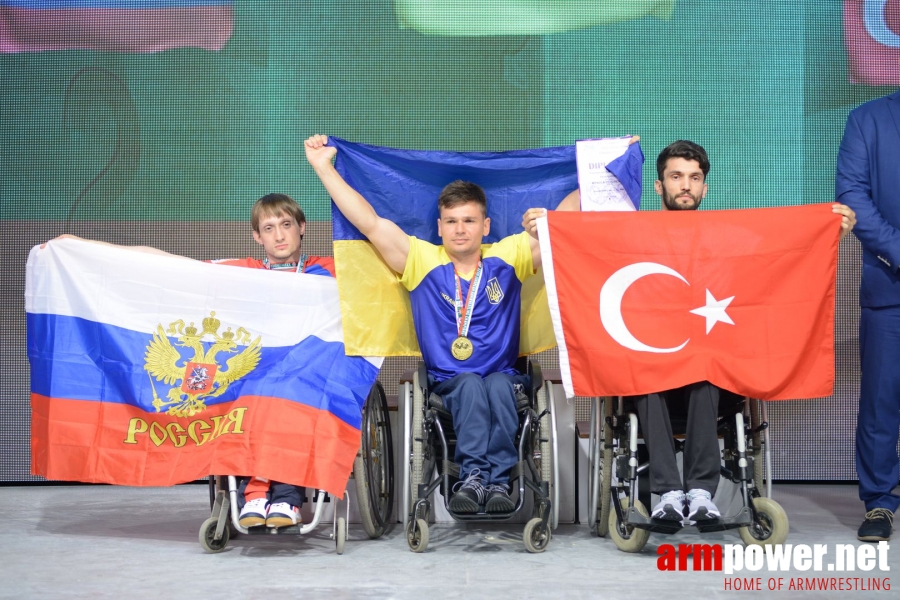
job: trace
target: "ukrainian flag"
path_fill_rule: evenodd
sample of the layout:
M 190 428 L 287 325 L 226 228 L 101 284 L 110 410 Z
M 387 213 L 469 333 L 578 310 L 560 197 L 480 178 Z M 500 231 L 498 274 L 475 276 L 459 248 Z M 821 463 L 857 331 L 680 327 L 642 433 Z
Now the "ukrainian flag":
M 443 187 L 455 179 L 471 181 L 483 187 L 487 196 L 491 230 L 484 243 L 489 244 L 509 235 L 521 232 L 521 217 L 531 207 L 555 208 L 567 194 L 578 187 L 574 146 L 521 150 L 494 153 L 403 150 L 364 145 L 330 137 L 328 143 L 338 149 L 335 166 L 346 181 L 369 201 L 380 216 L 396 223 L 408 234 L 441 245 L 437 232 L 438 209 L 437 199 Z M 372 356 L 407 356 L 421 354 L 412 322 L 408 293 L 365 237 L 333 206 L 333 240 L 346 350 L 349 355 Z M 556 346 L 542 275 L 538 274 L 525 281 L 522 296 L 520 355 L 534 353 Z

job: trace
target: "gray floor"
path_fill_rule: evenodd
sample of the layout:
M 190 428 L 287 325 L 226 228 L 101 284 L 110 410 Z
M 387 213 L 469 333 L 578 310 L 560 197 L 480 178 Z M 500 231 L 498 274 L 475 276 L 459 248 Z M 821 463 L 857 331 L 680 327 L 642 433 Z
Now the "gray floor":
M 208 516 L 208 496 L 204 486 L 143 489 L 97 486 L 0 488 L 4 517 L 0 523 L 0 598 L 84 597 L 175 598 L 221 597 L 290 598 L 319 596 L 323 598 L 540 597 L 690 598 L 729 597 L 747 593 L 724 589 L 726 576 L 720 572 L 664 572 L 657 570 L 657 545 L 665 543 L 741 543 L 736 531 L 702 536 L 687 530 L 674 536 L 653 535 L 641 555 L 621 553 L 609 539 L 592 538 L 586 525 L 560 525 L 545 554 L 527 554 L 521 540 L 521 526 L 486 527 L 451 524 L 433 526 L 429 551 L 419 555 L 410 552 L 399 526 L 385 539 L 369 541 L 360 525 L 352 525 L 344 555 L 336 555 L 329 525 L 323 525 L 310 536 L 243 536 L 233 539 L 222 554 L 205 554 L 198 543 L 199 526 Z M 826 544 L 829 556 L 835 553 L 835 544 L 852 543 L 863 511 L 854 486 L 779 485 L 772 495 L 785 509 L 791 521 L 789 544 Z M 888 550 L 889 571 L 838 573 L 744 571 L 740 577 L 760 577 L 764 588 L 770 578 L 782 578 L 786 587 L 792 577 L 837 576 L 885 579 L 900 570 L 900 550 Z M 897 597 L 897 590 L 872 592 L 791 592 L 786 589 L 755 594 L 780 598 L 861 597 Z

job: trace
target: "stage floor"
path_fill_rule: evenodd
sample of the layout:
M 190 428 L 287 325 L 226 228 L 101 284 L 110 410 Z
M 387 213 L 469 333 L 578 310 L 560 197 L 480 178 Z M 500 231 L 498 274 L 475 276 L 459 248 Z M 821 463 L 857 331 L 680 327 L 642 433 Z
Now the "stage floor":
M 736 531 L 701 536 L 691 529 L 672 536 L 653 535 L 641 554 L 620 553 L 611 540 L 592 537 L 586 525 L 560 525 L 544 554 L 527 554 L 521 539 L 522 526 L 433 525 L 429 550 L 421 555 L 410 552 L 399 524 L 385 539 L 369 540 L 360 525 L 352 524 L 343 556 L 336 555 L 330 524 L 323 524 L 309 536 L 239 536 L 220 554 L 205 554 L 198 543 L 199 526 L 209 516 L 207 488 L 194 485 L 171 488 L 122 488 L 103 486 L 1 487 L 0 492 L 4 513 L 0 527 L 0 598 L 82 597 L 175 598 L 245 597 L 254 598 L 421 598 L 584 597 L 687 599 L 747 595 L 734 589 L 758 581 L 763 589 L 754 595 L 779 598 L 898 597 L 900 564 L 900 533 L 896 533 L 886 558 L 872 570 L 851 572 L 751 570 L 732 573 L 657 570 L 657 547 L 663 544 L 742 544 Z M 824 566 L 833 561 L 839 544 L 868 545 L 856 541 L 856 531 L 864 512 L 854 485 L 775 485 L 772 496 L 785 508 L 791 523 L 788 544 L 825 544 Z M 849 589 L 888 581 L 892 591 L 799 591 L 787 589 L 799 579 L 830 578 L 845 578 L 835 583 Z M 767 585 L 777 586 L 781 579 L 781 591 L 768 591 Z

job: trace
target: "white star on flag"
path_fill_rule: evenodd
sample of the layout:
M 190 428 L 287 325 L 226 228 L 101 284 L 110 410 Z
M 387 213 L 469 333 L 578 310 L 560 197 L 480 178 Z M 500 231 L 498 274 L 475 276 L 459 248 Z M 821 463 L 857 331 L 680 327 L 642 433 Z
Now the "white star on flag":
M 720 321 L 726 323 L 735 325 L 730 316 L 726 313 L 726 309 L 734 298 L 734 296 L 721 300 L 716 300 L 708 289 L 706 291 L 706 305 L 692 310 L 690 312 L 706 318 L 706 334 L 708 335 L 715 324 Z

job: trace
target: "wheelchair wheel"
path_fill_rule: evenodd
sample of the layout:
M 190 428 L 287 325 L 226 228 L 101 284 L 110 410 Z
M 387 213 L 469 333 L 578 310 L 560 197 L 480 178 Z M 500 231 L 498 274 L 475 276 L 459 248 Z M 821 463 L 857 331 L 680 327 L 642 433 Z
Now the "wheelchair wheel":
M 412 423 L 410 446 L 412 450 L 409 458 L 410 480 L 410 507 L 414 508 L 418 499 L 418 485 L 424 482 L 424 468 L 426 439 L 424 428 L 424 397 L 417 370 L 414 375 L 413 388 Z
M 549 395 L 547 385 L 543 385 L 536 393 L 535 402 L 535 416 L 539 417 L 532 429 L 533 438 L 532 443 L 534 461 L 539 473 L 541 480 L 547 482 L 550 513 L 548 529 L 552 529 L 558 525 L 558 510 L 559 504 L 557 496 L 556 475 L 554 466 L 555 436 L 555 415 L 551 412 L 553 408 Z M 535 492 L 534 496 L 536 505 L 539 497 Z
M 527 522 L 524 530 L 523 539 L 525 545 L 528 552 L 533 553 L 540 553 L 544 551 L 552 538 L 552 532 L 550 526 L 542 527 L 542 518 L 533 518 Z
M 344 517 L 340 517 L 337 519 L 335 535 L 336 552 L 339 556 L 343 554 L 345 543 L 347 536 L 347 525 Z
M 757 516 L 755 523 L 748 527 L 739 528 L 740 538 L 748 545 L 771 546 L 784 543 L 787 538 L 789 530 L 789 521 L 784 509 L 776 502 L 766 497 L 759 497 L 752 500 Z
M 224 550 L 229 540 L 230 535 L 229 528 L 225 526 L 221 539 L 215 540 L 214 538 L 218 522 L 218 518 L 210 517 L 201 526 L 199 533 L 199 539 L 201 547 L 208 553 L 217 553 Z
M 757 430 L 762 421 L 762 404 L 760 400 L 750 398 L 749 403 L 751 435 L 749 441 L 753 449 L 751 454 L 753 461 L 753 484 L 762 496 L 766 496 L 766 487 L 765 483 L 766 475 L 766 460 L 763 448 L 764 433 Z
M 410 519 L 407 529 L 407 540 L 409 547 L 413 552 L 418 553 L 424 552 L 427 549 L 429 541 L 429 530 L 428 523 L 423 519 Z
M 377 539 L 389 530 L 393 524 L 391 520 L 394 497 L 393 445 L 390 420 L 386 398 L 381 382 L 376 382 L 371 391 L 364 407 L 360 453 L 354 461 L 353 470 L 361 521 L 368 536 L 372 539 Z
M 650 533 L 648 530 L 633 527 L 619 522 L 615 511 L 611 511 L 608 518 L 610 536 L 618 549 L 625 552 L 636 553 L 641 551 L 648 541 Z M 635 500 L 635 507 L 639 513 L 646 517 L 649 517 L 647 510 L 639 500 Z M 623 513 L 627 511 L 629 504 L 628 498 L 624 498 L 620 501 Z
M 613 465 L 612 428 L 607 422 L 607 418 L 612 416 L 612 410 L 614 399 L 610 397 L 604 397 L 599 400 L 601 404 L 599 412 L 600 430 L 596 432 L 595 443 L 598 447 L 592 450 L 592 460 L 598 460 L 596 469 L 592 468 L 592 472 L 597 479 L 597 482 L 592 482 L 591 490 L 599 483 L 599 488 L 595 504 L 592 508 L 593 513 L 596 517 L 595 532 L 599 537 L 605 537 L 609 530 L 609 517 L 611 506 L 611 485 Z
M 539 451 L 540 459 L 535 461 L 539 465 L 541 480 L 548 482 L 550 493 L 551 503 L 553 498 L 553 440 L 552 421 L 549 409 L 549 400 L 546 386 L 542 386 L 537 393 L 535 411 L 538 416 L 547 411 L 538 421 L 537 436 L 536 440 L 537 444 L 535 450 Z

